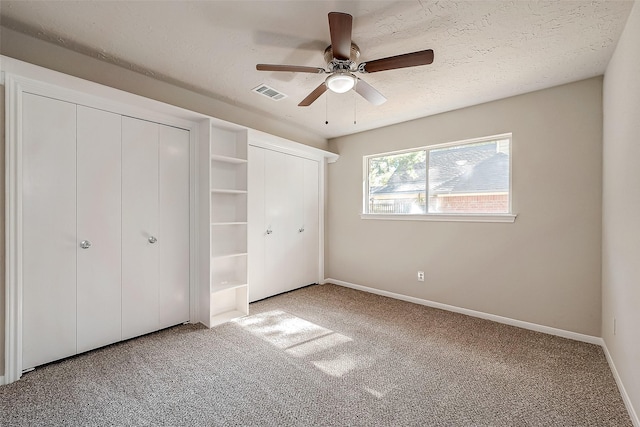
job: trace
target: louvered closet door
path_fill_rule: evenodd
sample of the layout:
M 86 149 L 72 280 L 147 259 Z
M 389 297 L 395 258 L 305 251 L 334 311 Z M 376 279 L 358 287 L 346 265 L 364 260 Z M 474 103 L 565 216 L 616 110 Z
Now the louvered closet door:
M 159 322 L 158 299 L 158 289 L 159 273 L 158 269 L 159 255 L 157 240 L 159 227 L 158 215 L 159 199 L 158 179 L 159 163 L 158 149 L 159 127 L 154 123 L 127 117 L 122 117 L 122 287 L 122 339 L 126 339 L 144 334 L 157 329 Z
M 189 131 L 158 124 L 159 128 L 159 231 L 157 244 L 159 252 L 159 273 L 158 296 L 160 328 L 171 326 L 188 321 L 190 304 L 189 297 L 189 163 Z
M 77 261 L 77 352 L 83 352 L 121 340 L 121 116 L 116 114 L 78 105 L 77 110 Z M 83 249 L 80 244 L 83 240 L 91 245 Z
M 48 362 L 76 354 L 76 110 L 76 106 L 69 103 L 26 93 L 22 97 L 22 128 L 23 132 L 22 149 L 22 245 L 23 314 L 22 323 L 22 368 L 27 369 Z

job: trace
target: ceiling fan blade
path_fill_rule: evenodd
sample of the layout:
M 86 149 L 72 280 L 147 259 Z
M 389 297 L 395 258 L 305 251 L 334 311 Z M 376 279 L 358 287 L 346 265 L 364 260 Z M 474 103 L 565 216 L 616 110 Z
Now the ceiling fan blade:
M 355 86 L 355 91 L 372 104 L 377 106 L 383 104 L 387 99 L 383 95 L 370 85 L 361 79 L 357 77 L 357 82 Z
M 263 64 L 257 64 L 256 69 L 260 71 L 274 71 L 295 72 L 314 73 L 316 74 L 325 73 L 325 68 L 303 66 L 287 65 Z
M 399 55 L 391 57 L 365 62 L 359 65 L 364 69 L 365 72 L 370 73 L 387 70 L 403 68 L 430 64 L 433 62 L 434 56 L 433 50 L 430 49 L 421 51 Z
M 327 88 L 324 82 L 323 82 L 315 89 L 302 101 L 297 105 L 299 106 L 309 106 L 327 90 Z
M 353 17 L 348 14 L 336 12 L 330 12 L 328 15 L 331 40 L 331 46 L 334 58 L 340 60 L 349 60 L 351 55 L 351 47 L 352 23 Z

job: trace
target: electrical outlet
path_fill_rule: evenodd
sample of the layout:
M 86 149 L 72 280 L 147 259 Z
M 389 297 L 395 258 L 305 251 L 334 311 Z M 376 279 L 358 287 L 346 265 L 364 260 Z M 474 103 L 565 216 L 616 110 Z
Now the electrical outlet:
M 425 278 L 424 273 L 423 271 L 418 271 L 417 274 L 417 280 L 423 282 L 424 282 Z

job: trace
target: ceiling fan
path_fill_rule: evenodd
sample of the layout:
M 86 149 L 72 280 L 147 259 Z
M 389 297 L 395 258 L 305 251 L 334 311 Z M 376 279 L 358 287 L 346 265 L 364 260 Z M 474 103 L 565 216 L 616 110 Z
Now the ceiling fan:
M 374 105 L 380 105 L 386 101 L 385 97 L 373 87 L 352 73 L 370 73 L 388 70 L 432 64 L 434 56 L 433 50 L 429 49 L 365 62 L 357 63 L 360 53 L 359 47 L 351 40 L 353 17 L 349 14 L 331 11 L 328 15 L 331 43 L 324 51 L 324 57 L 327 64 L 327 68 L 289 65 L 257 64 L 256 69 L 260 71 L 275 71 L 329 74 L 327 78 L 303 100 L 297 105 L 302 106 L 309 106 L 328 89 L 337 93 L 345 93 L 352 89 Z

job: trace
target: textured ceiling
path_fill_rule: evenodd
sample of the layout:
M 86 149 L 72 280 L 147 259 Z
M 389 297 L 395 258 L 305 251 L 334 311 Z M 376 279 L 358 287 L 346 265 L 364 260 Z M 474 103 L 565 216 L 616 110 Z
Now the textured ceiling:
M 340 136 L 603 74 L 632 6 L 632 1 L 345 1 L 2 1 L 0 5 L 1 25 L 196 91 L 244 108 L 294 123 L 325 138 Z M 358 75 L 386 96 L 389 101 L 378 107 L 369 104 L 353 91 L 345 94 L 326 93 L 310 107 L 297 107 L 298 103 L 324 79 L 324 75 L 263 72 L 254 70 L 257 63 L 287 64 L 324 67 L 322 51 L 330 43 L 327 15 L 332 10 L 354 15 L 353 40 L 361 49 L 360 62 L 429 48 L 435 51 L 434 63 L 426 66 Z M 286 99 L 276 102 L 250 91 L 263 82 L 288 95 Z

